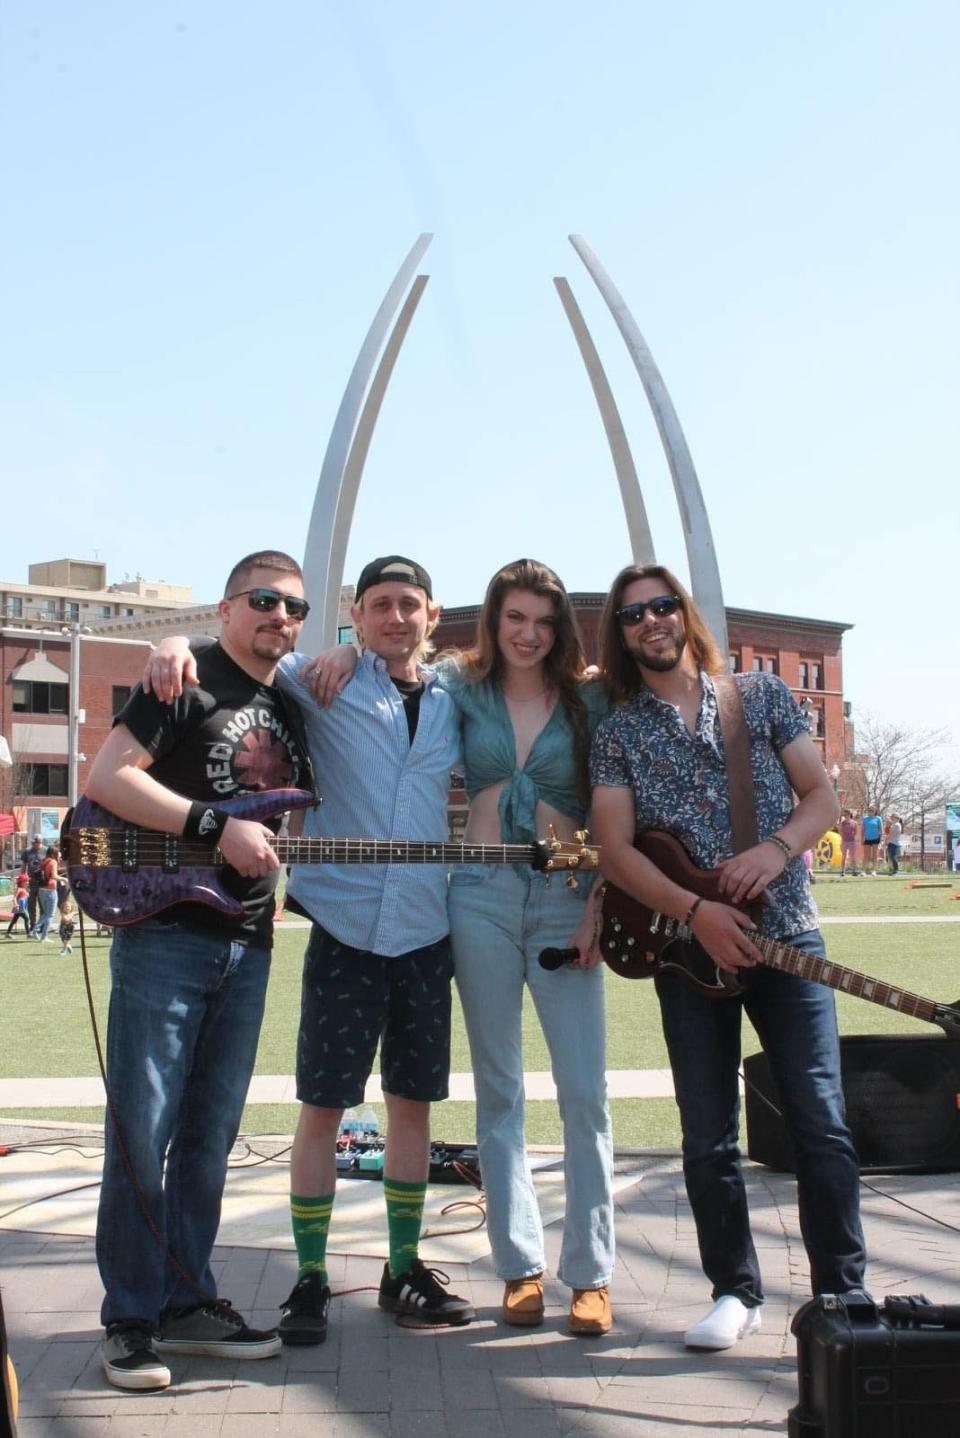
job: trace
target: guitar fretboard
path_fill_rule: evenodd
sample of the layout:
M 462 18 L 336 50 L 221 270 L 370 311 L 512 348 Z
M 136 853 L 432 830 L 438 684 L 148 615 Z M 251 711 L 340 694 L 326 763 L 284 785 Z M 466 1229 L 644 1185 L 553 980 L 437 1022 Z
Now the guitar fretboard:
M 797 947 L 780 943 L 753 930 L 747 930 L 746 935 L 760 951 L 766 964 L 777 969 L 904 1013 L 927 1022 L 937 1022 L 941 1006 L 933 1001 L 826 959 Z M 685 939 L 693 938 L 692 931 L 685 925 L 679 925 L 678 933 Z
M 544 858 L 549 856 L 549 847 L 531 844 L 471 844 L 391 839 L 279 838 L 272 841 L 272 846 L 282 864 L 438 864 L 442 865 L 501 864 L 543 865 Z M 166 867 L 173 861 L 184 867 L 220 867 L 225 863 L 220 851 L 198 842 L 149 830 L 100 830 L 97 837 L 101 850 L 95 861 L 98 866 L 108 863 L 123 868 L 131 864 Z M 84 863 L 79 849 L 74 862 Z

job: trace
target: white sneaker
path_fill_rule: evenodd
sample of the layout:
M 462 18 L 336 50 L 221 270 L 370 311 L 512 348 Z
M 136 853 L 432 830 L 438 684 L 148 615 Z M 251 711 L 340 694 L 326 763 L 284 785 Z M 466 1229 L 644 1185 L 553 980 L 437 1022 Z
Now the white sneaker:
M 757 1331 L 761 1324 L 760 1307 L 747 1308 L 735 1295 L 724 1295 L 719 1298 L 708 1313 L 684 1334 L 684 1345 L 689 1348 L 719 1350 L 731 1347 L 742 1338 Z

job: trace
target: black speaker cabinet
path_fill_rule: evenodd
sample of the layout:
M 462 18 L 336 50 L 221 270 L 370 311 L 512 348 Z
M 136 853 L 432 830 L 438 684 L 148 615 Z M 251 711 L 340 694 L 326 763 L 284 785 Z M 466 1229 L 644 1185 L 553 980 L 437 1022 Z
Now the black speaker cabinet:
M 950 1172 L 960 1170 L 960 1040 L 937 1036 L 890 1035 L 841 1037 L 842 1076 L 847 1116 L 862 1170 L 869 1172 Z M 765 1054 L 759 1053 L 745 1059 L 747 1152 L 751 1159 L 778 1171 L 795 1172 L 793 1147 L 783 1123 L 752 1088 L 781 1108 L 780 1096 Z

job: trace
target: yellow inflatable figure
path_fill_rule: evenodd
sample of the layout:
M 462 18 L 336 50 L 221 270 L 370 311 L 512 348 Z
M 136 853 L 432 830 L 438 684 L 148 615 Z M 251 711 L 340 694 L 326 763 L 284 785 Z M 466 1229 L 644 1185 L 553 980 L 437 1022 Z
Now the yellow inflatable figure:
M 818 866 L 834 869 L 839 869 L 841 864 L 841 840 L 839 832 L 829 829 L 818 842 L 815 849 L 815 856 Z

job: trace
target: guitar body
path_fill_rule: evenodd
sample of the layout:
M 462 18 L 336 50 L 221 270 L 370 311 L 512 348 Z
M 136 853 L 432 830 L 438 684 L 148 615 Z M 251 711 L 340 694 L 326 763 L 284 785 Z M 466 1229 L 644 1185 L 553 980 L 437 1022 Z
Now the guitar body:
M 104 866 L 95 852 L 86 853 L 71 832 L 87 828 L 134 836 L 142 832 L 86 797 L 81 797 L 75 809 L 67 815 L 61 837 L 70 882 L 80 908 L 95 922 L 113 927 L 137 923 L 182 902 L 198 902 L 233 918 L 242 913 L 242 906 L 222 886 L 219 869 L 213 865 L 166 865 L 138 860 L 127 866 Z M 285 811 L 309 807 L 316 801 L 313 793 L 293 788 L 255 792 L 215 803 L 217 808 L 234 818 L 262 822 Z
M 600 947 L 604 961 L 619 976 L 633 979 L 648 978 L 659 972 L 673 972 L 699 991 L 713 998 L 732 997 L 743 990 L 735 975 L 719 969 L 699 945 L 677 938 L 675 921 L 668 920 L 608 881 L 603 894 Z M 719 869 L 706 870 L 696 867 L 681 842 L 666 832 L 651 829 L 638 832 L 633 846 L 671 879 L 705 900 L 729 904 L 729 900 L 719 891 Z M 745 910 L 757 922 L 759 907 L 755 905 Z

